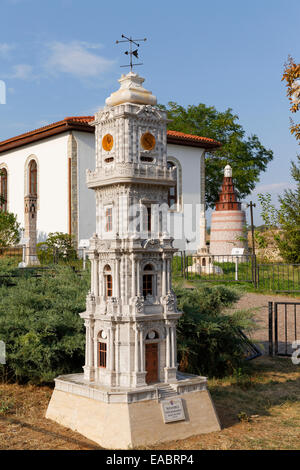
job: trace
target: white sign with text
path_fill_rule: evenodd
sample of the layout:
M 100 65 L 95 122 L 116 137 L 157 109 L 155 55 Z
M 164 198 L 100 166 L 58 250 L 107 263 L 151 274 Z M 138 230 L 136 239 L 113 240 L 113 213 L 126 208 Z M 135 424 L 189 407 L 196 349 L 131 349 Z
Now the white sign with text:
M 164 400 L 161 403 L 164 421 L 166 423 L 178 421 L 186 419 L 183 407 L 182 399 L 180 398 L 172 398 L 174 399 Z

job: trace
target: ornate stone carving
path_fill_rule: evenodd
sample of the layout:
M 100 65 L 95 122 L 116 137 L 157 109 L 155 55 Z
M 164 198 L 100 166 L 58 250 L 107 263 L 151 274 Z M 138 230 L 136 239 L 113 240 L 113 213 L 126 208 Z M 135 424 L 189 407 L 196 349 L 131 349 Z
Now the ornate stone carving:
M 140 314 L 143 313 L 144 309 L 144 297 L 140 296 L 135 296 L 137 297 L 132 298 L 131 302 L 133 307 L 134 307 L 135 311 Z
M 160 240 L 158 239 L 146 239 L 148 240 L 144 240 L 142 245 L 145 250 L 148 246 L 150 248 L 152 247 L 156 247 L 160 246 Z
M 166 307 L 167 310 L 170 311 L 177 311 L 176 298 L 175 294 L 173 290 L 170 291 L 170 292 L 163 297 L 163 302 Z

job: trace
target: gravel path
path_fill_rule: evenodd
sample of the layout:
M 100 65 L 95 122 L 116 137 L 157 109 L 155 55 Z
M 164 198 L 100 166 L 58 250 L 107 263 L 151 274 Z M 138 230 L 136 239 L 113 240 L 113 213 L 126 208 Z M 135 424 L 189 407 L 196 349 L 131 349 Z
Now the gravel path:
M 300 297 L 291 297 L 279 295 L 267 295 L 252 293 L 245 293 L 230 311 L 254 308 L 254 317 L 259 329 L 251 334 L 251 338 L 259 342 L 259 347 L 266 354 L 268 354 L 268 302 L 300 302 Z M 278 328 L 279 351 L 283 352 L 285 337 L 284 312 L 284 307 L 279 305 L 278 310 L 279 315 Z M 295 338 L 294 306 L 289 306 L 287 310 L 288 325 L 287 332 L 287 340 L 290 344 Z M 300 305 L 297 308 L 297 328 L 296 333 L 297 339 L 300 339 Z

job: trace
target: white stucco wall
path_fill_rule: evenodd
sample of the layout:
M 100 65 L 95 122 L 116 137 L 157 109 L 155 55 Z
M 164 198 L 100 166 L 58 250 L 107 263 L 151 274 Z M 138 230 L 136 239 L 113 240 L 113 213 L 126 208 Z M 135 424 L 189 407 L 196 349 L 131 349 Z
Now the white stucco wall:
M 25 181 L 24 174 L 26 162 L 31 154 L 36 157 L 38 164 L 38 212 L 37 216 L 38 242 L 45 238 L 49 232 L 59 231 L 67 233 L 69 229 L 68 212 L 69 205 L 68 196 L 68 144 L 69 133 L 66 132 L 14 150 L 0 153 L 0 167 L 4 164 L 8 171 L 8 210 L 16 214 L 19 221 L 24 228 L 24 209 Z M 170 231 L 175 240 L 174 245 L 177 249 L 192 251 L 197 250 L 199 243 L 199 222 L 201 210 L 201 156 L 205 150 L 200 148 L 168 144 L 167 153 L 169 157 L 174 157 L 180 162 L 182 170 L 182 204 L 179 211 L 170 213 Z M 79 239 L 89 239 L 95 231 L 96 208 L 94 191 L 88 189 L 86 185 L 86 169 L 95 169 L 95 143 L 94 134 L 80 131 L 72 131 L 77 143 L 78 159 L 78 189 Z
M 67 144 L 68 134 L 66 134 L 51 137 L 10 151 L 0 153 L 0 169 L 3 163 L 8 170 L 8 210 L 17 215 L 17 219 L 24 228 L 24 207 L 25 185 L 25 179 L 24 175 L 26 162 L 31 155 L 36 157 L 38 165 L 38 208 L 37 219 L 38 241 L 46 237 L 49 232 L 57 231 L 68 232 L 68 173 Z
M 79 219 L 78 223 L 79 231 L 79 239 L 89 239 L 96 230 L 96 215 L 95 192 L 92 190 L 87 188 L 86 181 L 86 169 L 95 170 L 95 139 L 94 134 L 85 132 L 73 131 L 73 135 L 75 138 L 77 143 L 78 159 L 78 189 Z
M 191 251 L 198 250 L 200 239 L 199 229 L 200 221 L 200 214 L 203 209 L 201 205 L 201 168 L 200 170 L 201 157 L 206 149 L 170 144 L 167 145 L 167 152 L 168 157 L 175 157 L 180 162 L 182 169 L 182 206 L 180 211 L 171 213 L 170 218 L 170 227 L 171 235 L 175 238 L 174 245 L 177 249 Z M 189 239 L 189 243 L 185 242 Z

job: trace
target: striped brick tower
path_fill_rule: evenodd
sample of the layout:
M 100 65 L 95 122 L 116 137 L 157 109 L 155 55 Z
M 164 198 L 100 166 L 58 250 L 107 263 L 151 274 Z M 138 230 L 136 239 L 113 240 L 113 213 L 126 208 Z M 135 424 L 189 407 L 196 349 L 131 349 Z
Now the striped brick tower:
M 238 200 L 234 187 L 232 176 L 232 169 L 228 164 L 224 170 L 224 178 L 221 192 L 219 196 L 219 200 L 216 204 L 215 210 L 212 214 L 211 224 L 210 245 L 210 255 L 231 255 L 232 249 L 235 248 L 243 248 L 247 249 L 247 242 L 239 240 L 240 237 L 245 237 L 245 232 L 246 218 L 245 211 L 241 210 L 241 204 Z

